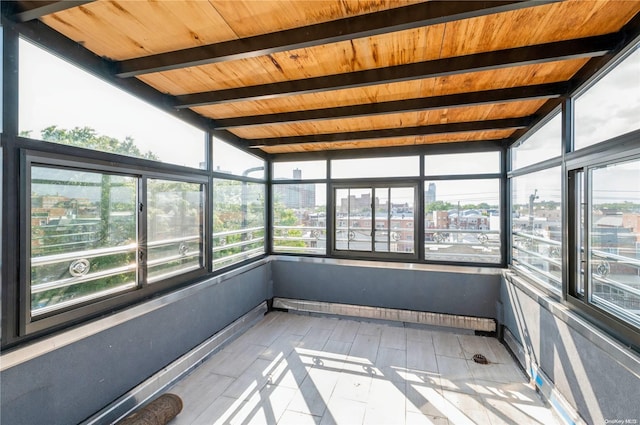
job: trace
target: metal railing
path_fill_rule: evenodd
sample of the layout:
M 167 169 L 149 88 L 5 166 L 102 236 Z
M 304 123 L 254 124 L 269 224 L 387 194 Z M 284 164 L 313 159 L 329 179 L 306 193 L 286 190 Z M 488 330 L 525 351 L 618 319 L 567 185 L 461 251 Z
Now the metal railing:
M 274 251 L 296 253 L 307 253 L 324 254 L 326 251 L 326 228 L 322 226 L 273 226 L 273 239 Z M 301 235 L 291 235 L 291 232 L 299 232 Z M 320 243 L 323 246 L 314 246 L 312 245 Z M 305 244 L 302 246 L 298 246 L 294 244 Z
M 229 265 L 263 254 L 265 250 L 264 244 L 265 240 L 264 236 L 254 236 L 254 233 L 260 233 L 264 234 L 265 227 L 253 227 L 243 229 L 226 231 L 213 233 L 213 246 L 212 250 L 213 256 L 213 267 L 214 269 Z M 233 239 L 238 236 L 241 237 L 239 241 L 229 243 L 227 239 Z
M 473 262 L 492 262 L 499 263 L 501 259 L 501 247 L 500 232 L 496 230 L 472 229 L 453 229 L 429 228 L 425 230 L 425 238 L 424 242 L 425 252 L 425 259 L 430 260 L 439 260 Z
M 593 281 L 592 295 L 593 301 L 605 308 L 635 323 L 640 323 L 638 316 L 640 312 L 640 259 L 604 251 L 604 247 L 594 247 L 590 249 L 591 261 L 591 277 Z M 523 254 L 522 258 L 514 255 L 513 262 L 517 269 L 528 272 L 538 280 L 551 285 L 557 289 L 562 287 L 561 270 L 563 266 L 561 255 L 562 242 L 556 240 L 552 240 L 536 235 L 520 232 L 512 232 L 514 239 L 513 250 Z M 630 254 L 640 255 L 634 248 L 627 248 Z M 532 263 L 531 259 L 536 259 L 544 267 L 539 267 Z M 618 267 L 622 267 L 630 272 L 625 273 Z M 557 275 L 553 273 L 552 267 L 556 268 Z M 548 255 L 551 251 L 555 255 Z M 596 284 L 600 287 L 595 288 Z

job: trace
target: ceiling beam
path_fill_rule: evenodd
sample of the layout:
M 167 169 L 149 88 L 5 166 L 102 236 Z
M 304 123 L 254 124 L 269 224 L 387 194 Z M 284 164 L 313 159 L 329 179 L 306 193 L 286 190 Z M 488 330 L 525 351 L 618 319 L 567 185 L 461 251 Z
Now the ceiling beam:
M 274 124 L 281 124 L 333 119 L 340 119 L 396 113 L 405 113 L 455 107 L 470 106 L 506 102 L 553 98 L 566 94 L 569 85 L 565 83 L 552 83 L 546 84 L 497 89 L 484 91 L 453 94 L 420 98 L 328 108 L 261 115 L 256 115 L 216 120 L 216 129 L 226 129 Z
M 58 1 L 40 1 L 34 2 L 37 6 L 27 9 L 21 10 L 17 10 L 8 18 L 15 22 L 21 23 L 41 18 L 41 17 L 93 2 L 95 0 L 60 0 Z M 16 9 L 19 9 L 19 3 L 16 3 Z
M 534 117 L 513 118 L 478 121 L 419 126 L 376 130 L 370 130 L 298 136 L 249 140 L 249 147 L 276 146 L 280 145 L 314 143 L 348 142 L 362 140 L 395 138 L 438 134 L 506 129 L 515 129 L 527 127 L 532 121 Z
M 623 42 L 606 54 L 602 56 L 591 58 L 568 82 L 568 91 L 567 95 L 573 96 L 600 78 L 601 70 L 605 69 L 610 66 L 619 56 L 624 54 L 635 46 L 640 42 L 640 14 L 638 14 L 627 23 L 619 32 L 623 38 Z M 507 145 L 508 147 L 523 138 L 531 135 L 538 123 L 546 119 L 546 116 L 554 111 L 562 104 L 564 97 L 550 99 L 536 111 L 536 119 L 529 128 L 517 130 L 511 136 L 508 140 Z
M 170 115 L 196 127 L 204 131 L 211 131 L 215 129 L 215 122 L 190 110 L 177 110 L 172 106 L 175 100 L 172 96 L 160 92 L 148 85 L 137 79 L 122 79 L 113 75 L 113 62 L 98 56 L 84 47 L 47 26 L 43 22 L 36 20 L 18 24 L 4 19 L 2 23 L 50 53 L 64 58 L 81 69 L 117 87 L 134 96 L 147 102 Z M 216 136 L 234 146 L 244 150 L 246 144 L 244 140 L 229 131 L 215 131 Z M 260 151 L 256 151 L 252 154 L 267 157 Z
M 577 39 L 468 55 L 346 73 L 260 85 L 182 95 L 176 96 L 177 102 L 174 106 L 178 109 L 236 101 L 268 99 L 308 93 L 315 93 L 421 79 L 504 68 L 578 58 L 601 56 L 618 46 L 624 38 L 618 33 Z
M 435 1 L 406 6 L 277 32 L 239 39 L 121 61 L 117 65 L 117 75 L 121 77 L 130 77 L 150 73 L 256 57 L 271 54 L 389 33 L 519 9 L 551 3 L 559 0 L 493 1 Z

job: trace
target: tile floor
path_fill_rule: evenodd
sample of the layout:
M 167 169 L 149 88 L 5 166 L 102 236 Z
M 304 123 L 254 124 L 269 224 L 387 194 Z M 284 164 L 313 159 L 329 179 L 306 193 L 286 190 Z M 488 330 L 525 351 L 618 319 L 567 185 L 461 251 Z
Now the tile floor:
M 416 327 L 278 312 L 266 314 L 262 321 L 217 353 L 169 390 L 183 398 L 184 410 L 172 421 L 171 425 L 194 424 L 383 424 L 387 425 L 406 424 L 559 424 L 557 417 L 543 402 L 505 349 L 497 339 Z M 480 352 L 491 362 L 487 365 L 476 364 L 471 358 Z

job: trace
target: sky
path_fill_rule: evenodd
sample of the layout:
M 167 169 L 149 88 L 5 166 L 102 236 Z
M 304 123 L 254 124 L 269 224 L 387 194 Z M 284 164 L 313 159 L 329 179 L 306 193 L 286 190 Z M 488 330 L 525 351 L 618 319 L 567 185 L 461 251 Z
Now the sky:
M 149 150 L 155 153 L 165 162 L 199 168 L 204 161 L 204 133 L 199 130 L 36 47 L 26 41 L 20 40 L 20 86 L 19 131 L 32 131 L 31 136 L 38 138 L 41 130 L 52 125 L 68 129 L 87 126 L 93 128 L 100 134 L 118 138 L 132 137 L 143 152 Z M 578 146 L 587 146 L 618 134 L 638 129 L 640 120 L 640 48 L 636 48 L 631 57 L 576 100 L 576 142 Z M 348 160 L 333 160 L 332 175 L 340 178 L 416 176 L 420 174 L 418 156 Z M 519 167 L 560 155 L 560 119 L 558 115 L 531 137 L 516 150 L 516 162 Z M 214 168 L 240 175 L 249 168 L 264 166 L 264 161 L 216 140 L 214 144 Z M 488 182 L 476 182 L 471 190 L 467 180 L 456 183 L 439 184 L 438 199 L 468 198 L 488 195 Z M 426 158 L 426 176 L 450 173 L 450 163 L 460 164 L 460 155 L 455 159 L 448 155 L 433 155 Z M 490 152 L 486 158 L 481 154 L 473 154 L 473 160 L 464 162 L 464 173 L 492 172 L 492 165 L 496 160 Z M 638 198 L 638 188 L 633 184 L 636 173 L 627 170 L 623 173 L 608 173 L 608 175 L 629 175 L 622 192 L 611 192 L 610 198 Z M 325 161 L 309 161 L 302 168 L 304 178 L 324 178 Z M 275 178 L 291 177 L 295 164 L 276 166 Z M 621 185 L 621 180 L 603 176 L 609 186 Z M 254 170 L 248 176 L 264 178 L 264 171 Z M 548 187 L 556 182 L 539 181 L 541 187 Z M 222 154 L 223 162 L 216 161 L 215 152 Z
M 31 131 L 31 137 L 39 138 L 41 130 L 52 125 L 68 129 L 87 126 L 96 130 L 99 134 L 117 138 L 121 140 L 128 136 L 132 137 L 143 152 L 149 150 L 157 154 L 162 161 L 199 168 L 204 159 L 205 136 L 204 132 L 89 74 L 38 48 L 24 40 L 20 40 L 20 80 L 19 131 Z

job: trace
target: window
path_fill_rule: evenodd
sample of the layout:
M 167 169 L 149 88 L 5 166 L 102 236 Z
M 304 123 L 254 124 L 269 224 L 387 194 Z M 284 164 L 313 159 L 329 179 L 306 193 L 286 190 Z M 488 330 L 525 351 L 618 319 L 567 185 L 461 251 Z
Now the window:
M 250 177 L 258 179 L 265 179 L 265 163 L 262 159 L 242 151 L 214 137 L 213 142 L 213 171 L 217 173 L 221 173 L 245 177 Z
M 29 278 L 30 316 L 35 317 L 68 307 L 136 288 L 138 284 L 137 178 L 129 176 L 33 164 L 30 168 L 29 232 L 31 236 Z
M 203 241 L 202 230 L 203 198 L 203 184 L 179 182 L 155 179 L 148 179 L 147 184 L 147 195 L 148 213 L 147 226 L 147 254 L 148 282 L 154 282 L 203 267 L 202 250 Z
M 488 152 L 463 153 L 449 154 L 441 154 L 425 155 L 425 173 L 432 176 L 443 175 L 451 175 L 490 174 L 496 174 L 500 173 L 500 152 L 496 151 Z
M 512 242 L 512 259 L 514 267 L 539 282 L 560 292 L 562 286 L 562 220 L 561 197 L 561 180 L 562 176 L 560 166 L 512 178 L 512 199 L 511 210 L 512 230 L 511 234 Z
M 511 169 L 515 170 L 553 158 L 559 157 L 562 153 L 561 134 L 561 113 L 555 116 L 529 137 L 511 148 Z
M 273 249 L 277 252 L 282 252 L 316 254 L 326 254 L 326 184 L 303 183 L 299 184 L 273 184 Z
M 21 39 L 19 45 L 19 131 L 22 136 L 52 142 L 197 168 L 205 168 L 205 133 L 198 129 L 136 98 L 64 61 L 26 41 Z
M 373 253 L 406 254 L 416 254 L 413 223 L 414 219 L 417 187 L 413 186 L 390 186 L 382 185 L 365 187 L 341 187 L 335 188 L 334 196 L 335 204 L 335 227 L 334 240 L 336 252 L 356 251 Z
M 575 100 L 575 148 L 580 149 L 632 131 L 640 128 L 640 82 L 638 76 L 640 72 L 640 44 L 637 44 L 628 56 L 599 81 Z
M 331 160 L 331 177 L 336 179 L 349 178 L 366 178 L 405 177 L 418 176 L 420 172 L 419 167 L 419 157 L 415 156 L 409 156 L 407 157 L 393 157 L 371 158 L 345 159 Z
M 222 179 L 214 179 L 213 194 L 214 209 L 213 214 L 213 268 L 218 269 L 265 253 L 265 185 L 261 183 Z
M 463 179 L 461 180 L 441 180 L 425 182 L 425 259 L 435 261 L 486 263 L 501 263 L 500 218 L 500 179 Z
M 323 161 L 307 161 L 285 162 L 277 162 L 273 164 L 273 180 L 301 180 L 326 179 L 326 161 L 322 160 Z
M 571 179 L 576 196 L 576 201 L 572 210 L 576 227 L 573 231 L 573 243 L 574 255 L 577 260 L 574 266 L 572 294 L 589 305 L 636 326 L 640 325 L 640 159 L 636 159 L 590 166 L 572 171 Z

